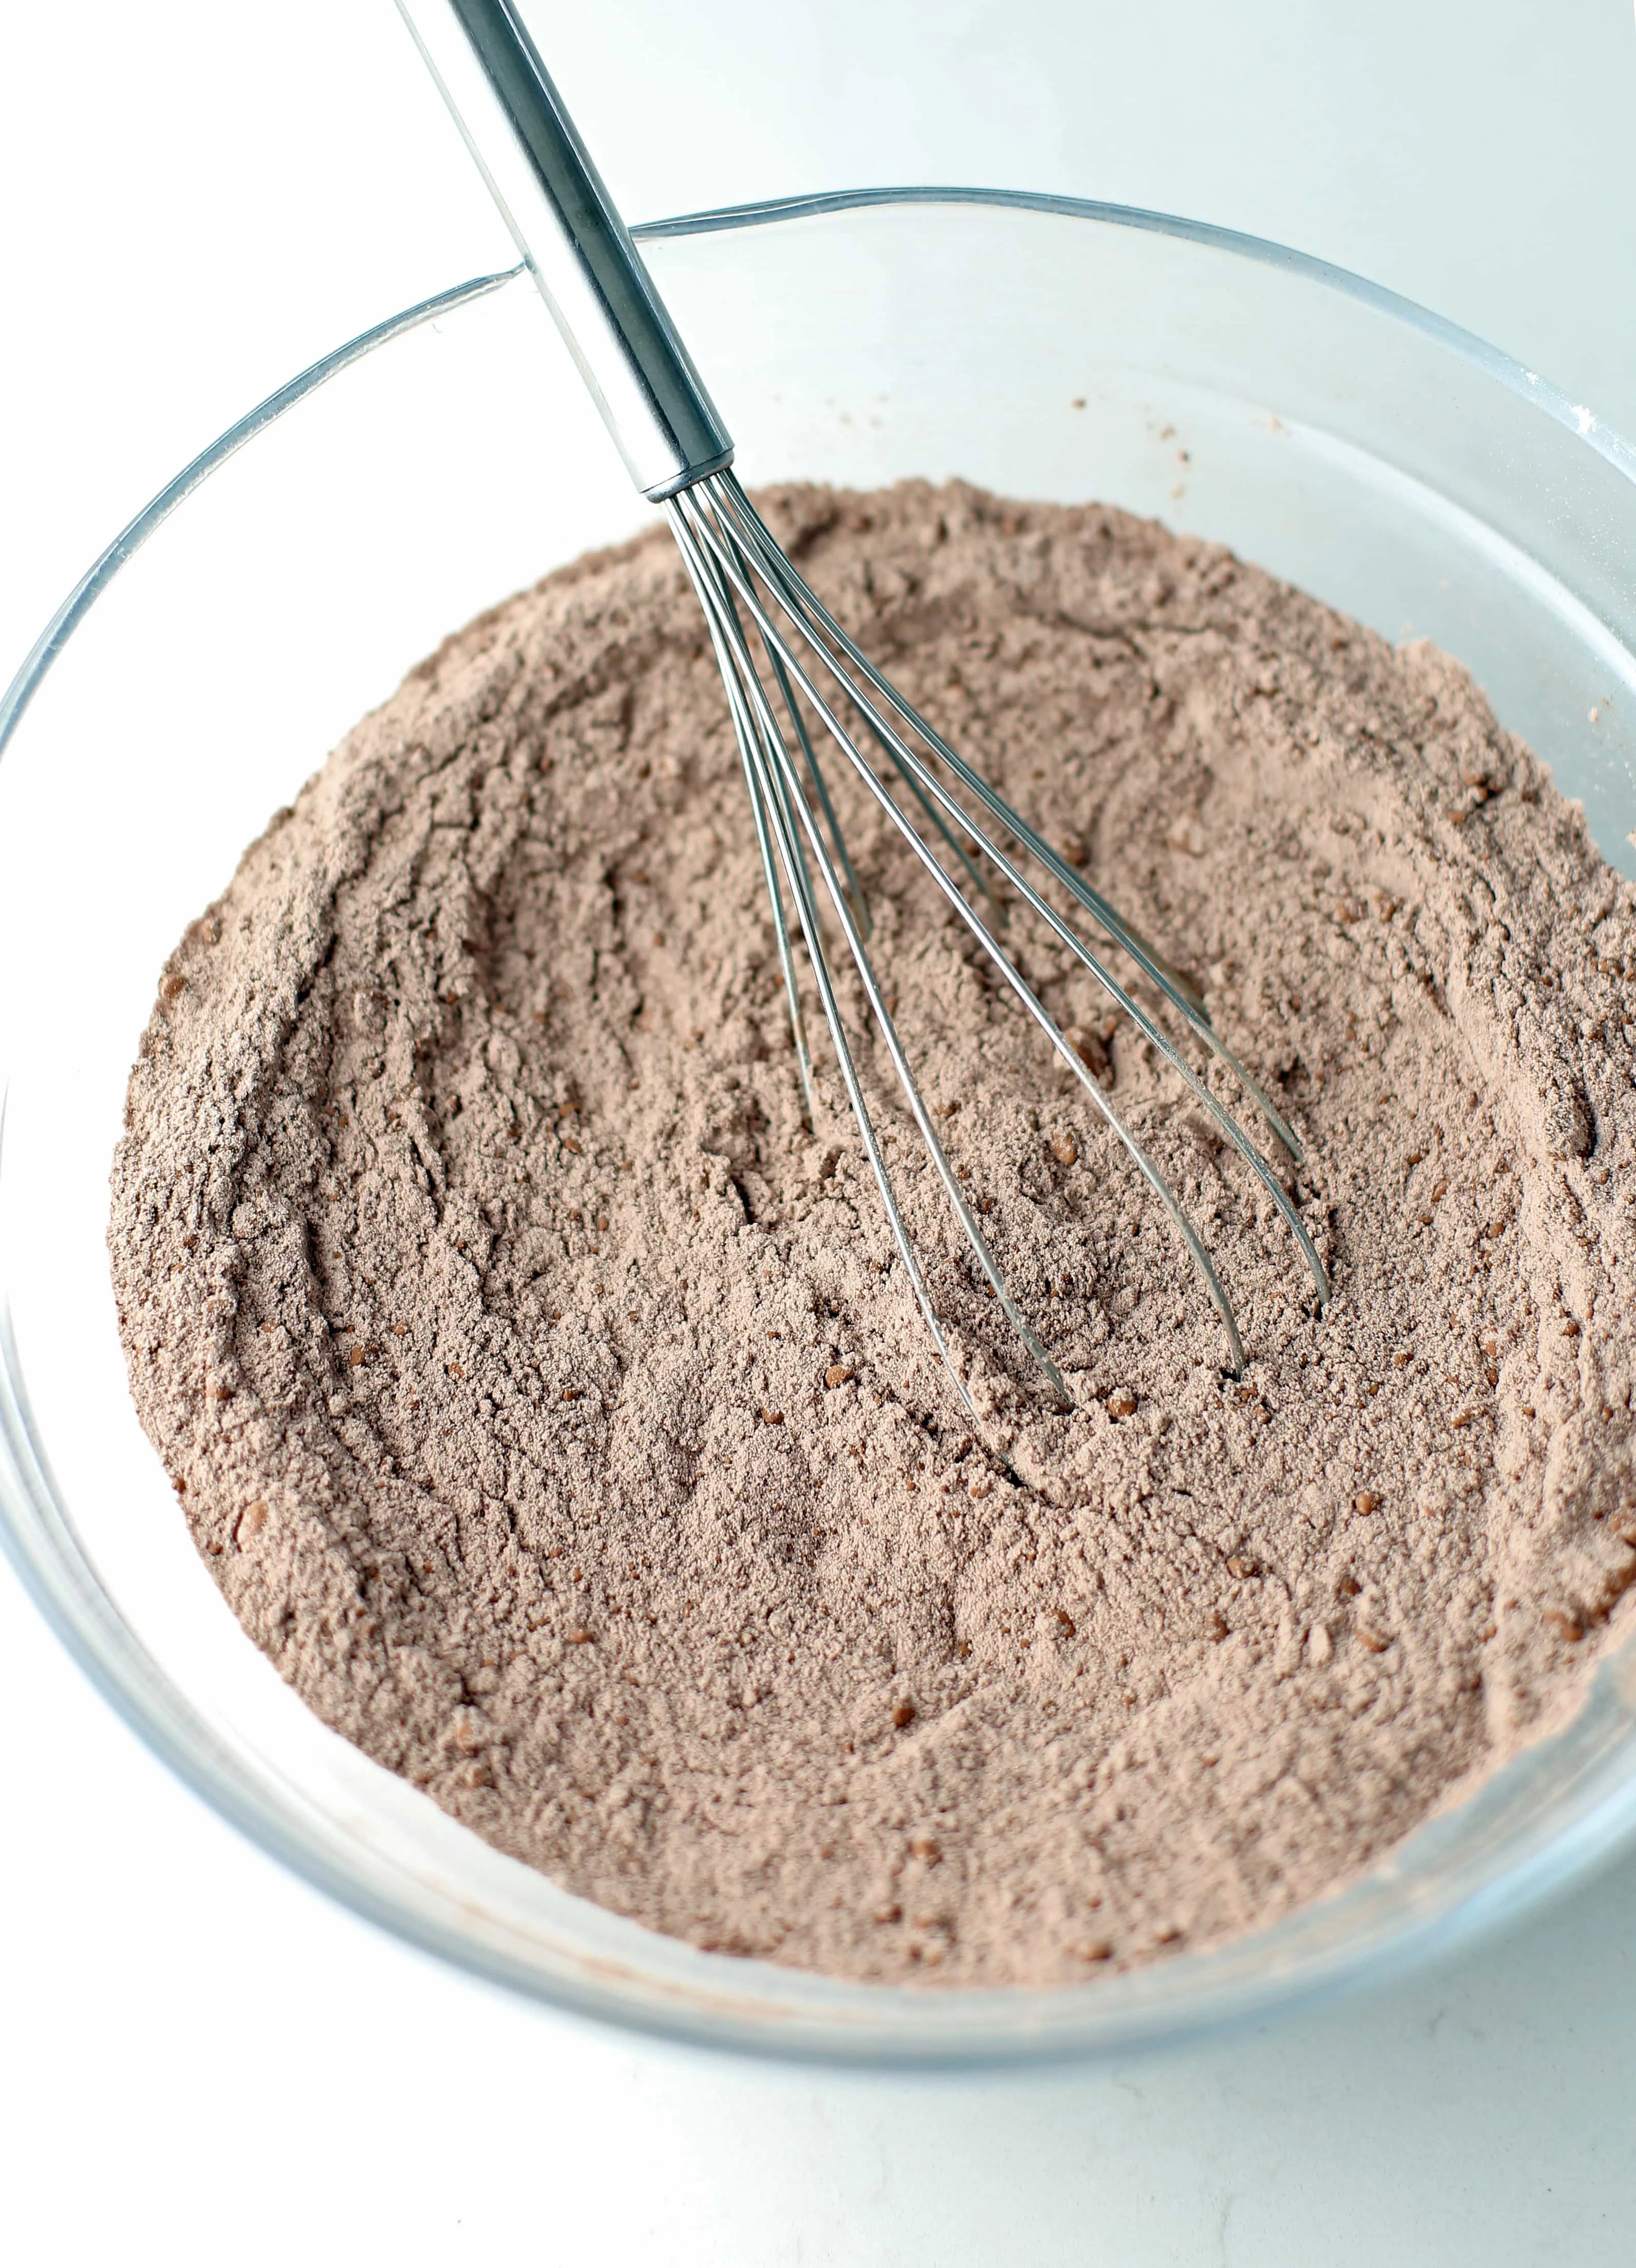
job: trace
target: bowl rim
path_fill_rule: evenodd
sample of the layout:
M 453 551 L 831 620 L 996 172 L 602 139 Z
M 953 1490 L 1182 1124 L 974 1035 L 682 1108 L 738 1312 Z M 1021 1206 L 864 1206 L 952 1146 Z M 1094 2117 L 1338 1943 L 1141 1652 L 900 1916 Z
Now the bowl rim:
M 858 210 L 891 207 L 975 207 L 1083 219 L 1216 249 L 1321 284 L 1417 331 L 1476 368 L 1564 428 L 1636 485 L 1636 444 L 1559 387 L 1469 329 L 1357 272 L 1271 239 L 1161 210 L 1060 194 L 969 186 L 885 185 L 759 200 L 633 224 L 630 233 L 639 243 L 715 234 Z M 229 426 L 177 473 L 124 526 L 72 586 L 0 695 L 0 755 L 70 634 L 109 581 L 195 488 L 287 409 L 363 357 L 419 326 L 505 286 L 527 272 L 527 261 L 446 288 L 376 323 L 304 368 Z
M 889 2011 L 903 2007 L 902 1988 L 852 1988 L 866 2005 L 879 1996 L 881 2021 L 815 2021 L 805 2011 L 730 2016 L 712 1996 L 624 1986 L 587 1961 L 583 1979 L 549 1975 L 370 1882 L 269 1805 L 245 1767 L 143 1645 L 102 1585 L 64 1513 L 26 1397 L 4 1282 L 0 1282 L 0 1548 L 70 1656 L 144 1743 L 217 1812 L 276 1859 L 363 1918 L 468 1971 L 546 2003 L 638 2033 L 787 2060 L 944 2069 L 1080 2059 L 1204 2034 L 1254 2014 L 1290 2008 L 1404 1973 L 1455 1941 L 1467 1946 L 1586 1874 L 1636 1830 L 1636 1774 L 1595 1787 L 1550 1835 L 1522 1838 L 1498 1867 L 1469 1867 L 1449 1896 L 1296 1957 L 1280 1974 L 1206 1981 L 1193 1998 L 1097 2014 L 1104 1985 L 913 1993 L 916 2008 L 991 2007 L 995 2021 L 965 2029 L 915 2027 L 895 2041 Z M 1150 210 L 1051 194 L 976 188 L 887 186 L 763 200 L 636 224 L 637 242 L 716 234 L 881 207 L 976 207 L 1085 220 L 1198 245 L 1301 276 L 1419 332 L 1562 427 L 1636 486 L 1636 446 L 1566 393 L 1470 331 L 1352 271 L 1270 239 Z M 196 487 L 287 410 L 372 351 L 526 275 L 523 261 L 449 286 L 369 327 L 287 379 L 193 457 L 106 546 L 58 606 L 0 698 L 0 755 L 72 632 L 116 575 Z M 1612 1663 L 1603 1661 L 1589 1691 L 1611 1698 Z M 1385 1859 L 1440 1827 L 1437 1812 Z M 1079 2022 L 1058 2021 L 1069 1996 L 1084 2006 Z M 5 1093 L 0 1085 L 0 1150 L 4 1146 Z M 1274 1926 L 1330 1904 L 1321 1898 Z

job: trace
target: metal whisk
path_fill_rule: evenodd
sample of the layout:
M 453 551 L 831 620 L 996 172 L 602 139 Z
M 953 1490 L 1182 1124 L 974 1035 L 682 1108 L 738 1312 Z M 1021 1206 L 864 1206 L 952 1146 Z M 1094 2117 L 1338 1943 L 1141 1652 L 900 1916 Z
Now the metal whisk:
M 1164 1207 L 1201 1275 L 1226 1332 L 1235 1376 L 1244 1353 L 1234 1312 L 1210 1255 L 1155 1164 L 967 895 L 992 898 L 985 866 L 1037 917 L 1163 1058 L 1261 1182 L 1295 1238 L 1322 1305 L 1330 1297 L 1326 1272 L 1294 1205 L 1267 1160 L 1149 1011 L 1044 895 L 1028 867 L 1080 908 L 1238 1084 L 1293 1161 L 1302 1154 L 1293 1132 L 1213 1030 L 1200 1002 L 1158 953 L 923 719 L 858 647 L 783 553 L 732 472 L 733 443 L 511 0 L 396 0 L 639 490 L 666 511 L 709 626 L 741 754 L 809 1116 L 813 1075 L 787 908 L 792 908 L 844 1087 L 910 1285 L 947 1373 L 970 1410 L 893 1187 L 838 1007 L 819 909 L 827 901 L 911 1114 L 970 1251 L 1013 1328 L 1065 1405 L 1069 1400 L 1060 1373 L 1013 1295 L 944 1153 L 868 954 L 869 912 L 848 854 L 807 717 L 853 773 L 1031 1018 Z M 917 814 L 911 818 L 863 751 L 881 753 Z

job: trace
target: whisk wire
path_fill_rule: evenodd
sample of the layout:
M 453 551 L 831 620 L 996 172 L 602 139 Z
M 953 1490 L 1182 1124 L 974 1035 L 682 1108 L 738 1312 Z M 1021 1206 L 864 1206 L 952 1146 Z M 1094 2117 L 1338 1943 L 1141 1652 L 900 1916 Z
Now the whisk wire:
M 717 604 L 730 606 L 734 593 L 756 621 L 764 638 L 777 648 L 821 720 L 882 809 L 1087 1094 L 1164 1206 L 1203 1278 L 1227 1336 L 1234 1374 L 1242 1371 L 1242 1347 L 1230 1302 L 1207 1251 L 1156 1164 L 1132 1133 L 1008 956 L 970 907 L 884 787 L 764 613 L 750 587 L 735 575 L 732 546 L 711 523 L 696 490 L 672 502 L 673 526 L 686 527 L 713 560 L 715 577 L 701 555 L 706 588 L 726 583 Z M 1056 1367 L 1013 1300 L 943 1154 L 859 939 L 849 934 L 848 942 L 908 1100 L 957 1217 L 1018 1334 L 1058 1390 L 1066 1395 Z M 744 693 L 771 718 L 741 637 L 741 666 L 750 672 Z
M 675 500 L 679 510 L 688 512 L 737 596 L 752 614 L 770 647 L 777 652 L 844 755 L 1095 1105 L 1158 1195 L 1196 1260 L 1234 1344 L 1235 1366 L 1242 1366 L 1242 1354 L 1229 1303 L 1204 1247 L 1148 1154 L 1132 1136 L 1042 1005 L 883 787 L 733 564 L 741 553 L 714 517 L 714 480 Z M 1322 1302 L 1328 1298 L 1327 1278 L 1298 1213 L 1267 1162 L 1168 1037 L 1037 891 L 1009 857 L 983 832 L 888 724 L 904 762 L 962 823 L 1006 878 L 1163 1056 L 1261 1181 L 1284 1218 L 1307 1262 Z M 856 708 L 867 710 L 861 695 L 804 622 L 780 599 L 809 646 Z
M 866 896 L 858 880 L 829 792 L 828 786 L 783 663 L 775 648 L 763 641 L 764 647 L 816 794 L 832 845 L 866 938 L 873 932 L 873 919 Z
M 803 1099 L 809 1123 L 814 1113 L 812 1065 L 787 924 L 760 777 L 741 734 L 737 734 L 751 809 L 757 846 L 772 914 L 778 960 L 785 990 Z

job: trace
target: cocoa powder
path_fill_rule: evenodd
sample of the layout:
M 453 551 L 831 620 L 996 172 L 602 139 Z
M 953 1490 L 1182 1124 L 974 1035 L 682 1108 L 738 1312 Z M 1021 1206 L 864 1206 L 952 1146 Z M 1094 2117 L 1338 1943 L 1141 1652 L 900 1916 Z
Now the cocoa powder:
M 910 485 L 867 497 L 795 489 L 763 499 L 776 529 L 849 626 L 952 740 L 1201 987 L 1215 1022 L 1303 1138 L 1292 1189 L 1336 1285 L 1321 1318 L 1279 1220 L 1198 1108 L 1042 930 L 1015 914 L 1007 945 L 1193 1212 L 1240 1311 L 1249 1368 L 1227 1379 L 1220 1329 L 1164 1214 L 860 793 L 837 787 L 896 1019 L 962 1179 L 1073 1396 L 1060 1413 L 966 1260 L 859 1003 L 841 985 L 887 1151 L 981 1427 L 932 1359 L 823 1046 L 816 1126 L 805 1123 L 755 845 L 714 660 L 668 535 L 579 561 L 454 637 L 339 747 L 166 964 L 114 1163 L 110 1249 L 134 1396 L 210 1566 L 245 1628 L 321 1718 L 492 1843 L 624 1915 L 704 1945 L 864 1978 L 1028 1984 L 1088 1976 L 1245 1930 L 1345 1880 L 1567 1710 L 1636 1571 L 1630 1402 L 1636 895 L 1455 663 L 1383 641 L 1223 552 L 1120 515 Z

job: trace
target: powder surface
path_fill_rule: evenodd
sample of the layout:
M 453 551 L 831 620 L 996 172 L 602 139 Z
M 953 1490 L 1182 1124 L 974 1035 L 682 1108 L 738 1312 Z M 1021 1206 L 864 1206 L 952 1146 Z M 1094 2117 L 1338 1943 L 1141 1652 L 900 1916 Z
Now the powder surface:
M 1307 1145 L 1290 1185 L 1336 1285 L 1321 1319 L 1288 1233 L 1197 1105 L 1021 909 L 1006 933 L 1032 982 L 1189 1204 L 1238 1307 L 1250 1366 L 1227 1381 L 1220 1327 L 1161 1209 L 858 789 L 836 792 L 876 922 L 875 956 L 952 1158 L 1074 1398 L 1061 1414 L 968 1263 L 878 1046 L 858 1053 L 981 1435 L 931 1354 L 823 1044 L 817 1128 L 806 1126 L 755 844 L 714 661 L 667 533 L 573 564 L 455 636 L 344 741 L 176 949 L 143 1043 L 114 1171 L 110 1252 L 133 1393 L 202 1550 L 242 1624 L 320 1716 L 492 1843 L 616 1911 L 703 1945 L 865 1978 L 1033 1984 L 1089 1976 L 1243 1931 L 1343 1881 L 1568 1707 L 1636 1570 L 1630 1398 L 1636 895 L 1453 662 L 1386 643 L 1227 554 L 1120 514 L 910 485 L 868 497 L 790 489 L 763 500 L 775 528 L 853 632 L 954 741 L 1202 988 L 1215 1022 Z

